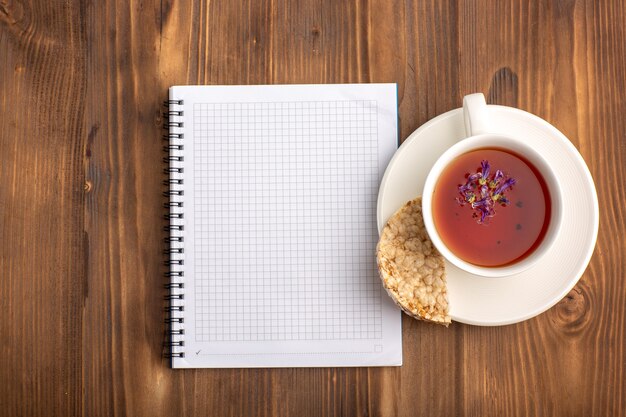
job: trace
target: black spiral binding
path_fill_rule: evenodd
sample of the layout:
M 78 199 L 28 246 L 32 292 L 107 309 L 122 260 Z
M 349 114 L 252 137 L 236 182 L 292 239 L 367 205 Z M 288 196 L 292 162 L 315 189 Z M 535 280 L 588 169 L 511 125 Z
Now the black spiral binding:
M 183 119 L 182 100 L 168 100 L 164 102 L 166 110 L 163 114 L 164 120 L 163 128 L 167 131 L 162 137 L 167 144 L 162 148 L 166 155 L 163 159 L 165 179 L 162 184 L 166 187 L 163 194 L 169 200 L 163 205 L 167 213 L 163 216 L 169 223 L 163 229 L 167 234 L 163 241 L 167 247 L 164 251 L 165 265 L 168 269 L 165 275 L 169 282 L 164 285 L 168 293 L 165 298 L 167 304 L 166 309 L 167 315 L 165 321 L 169 335 L 169 350 L 165 355 L 172 358 L 181 358 L 185 356 L 183 349 L 184 345 L 184 319 L 181 314 L 184 310 L 184 273 L 183 269 L 184 261 L 184 218 L 182 197 L 184 193 L 183 166 L 184 135 L 182 131 L 184 124 Z

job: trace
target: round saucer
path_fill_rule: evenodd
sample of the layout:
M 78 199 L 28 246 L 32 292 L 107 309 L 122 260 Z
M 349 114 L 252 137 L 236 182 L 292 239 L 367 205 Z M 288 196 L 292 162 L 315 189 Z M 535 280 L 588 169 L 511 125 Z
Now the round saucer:
M 539 151 L 552 166 L 563 187 L 563 221 L 559 235 L 548 253 L 535 265 L 522 273 L 497 279 L 473 275 L 459 269 L 446 261 L 450 307 L 450 314 L 453 320 L 469 324 L 491 326 L 511 324 L 531 318 L 547 310 L 563 298 L 579 280 L 591 258 L 597 237 L 599 221 L 598 199 L 592 177 L 584 161 L 576 148 L 560 131 L 539 117 L 518 109 L 502 106 L 488 105 L 489 118 L 493 132 L 526 138 L 527 143 Z M 459 108 L 440 115 L 420 127 L 407 138 L 397 151 L 386 169 L 379 192 L 377 210 L 378 230 L 382 230 L 387 220 L 407 201 L 421 195 L 427 174 L 439 156 L 449 147 L 465 136 L 463 116 L 463 110 Z

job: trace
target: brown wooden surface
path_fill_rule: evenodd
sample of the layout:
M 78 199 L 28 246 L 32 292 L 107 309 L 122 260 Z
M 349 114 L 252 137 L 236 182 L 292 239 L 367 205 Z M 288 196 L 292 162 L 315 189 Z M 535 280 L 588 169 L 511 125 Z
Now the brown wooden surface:
M 0 416 L 206 416 L 430 415 L 435 416 L 626 416 L 626 247 L 625 243 L 626 111 L 626 4 L 621 1 L 522 1 L 256 0 L 245 3 L 234 0 L 175 1 L 171 0 L 0 0 Z M 403 318 L 404 366 L 378 369 L 171 370 L 163 358 L 163 292 L 160 104 L 172 84 L 326 83 L 334 82 L 398 82 L 401 138 L 429 119 L 460 105 L 463 94 L 484 91 L 489 102 L 515 106 L 543 117 L 563 131 L 581 152 L 596 182 L 600 203 L 600 233 L 592 262 L 577 286 L 553 309 L 524 323 L 498 328 L 484 328 L 455 324 L 447 329 Z

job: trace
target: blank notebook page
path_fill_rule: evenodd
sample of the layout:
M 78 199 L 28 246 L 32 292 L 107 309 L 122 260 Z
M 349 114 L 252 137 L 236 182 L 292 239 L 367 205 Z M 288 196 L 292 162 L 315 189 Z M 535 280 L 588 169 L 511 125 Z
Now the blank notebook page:
M 354 84 L 348 85 L 212 86 L 183 86 L 170 88 L 170 99 L 181 100 L 184 141 L 184 197 L 184 313 L 182 358 L 173 358 L 173 367 L 284 367 L 401 365 L 401 314 L 384 291 L 377 272 L 375 250 L 378 239 L 376 209 L 378 189 L 382 175 L 397 146 L 397 101 L 395 84 Z

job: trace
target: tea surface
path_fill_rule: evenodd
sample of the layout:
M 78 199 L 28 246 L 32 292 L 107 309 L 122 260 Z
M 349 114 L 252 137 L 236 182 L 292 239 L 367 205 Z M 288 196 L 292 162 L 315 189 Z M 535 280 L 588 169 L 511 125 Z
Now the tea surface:
M 550 216 L 550 199 L 545 182 L 535 167 L 521 157 L 507 151 L 496 149 L 480 149 L 463 154 L 451 162 L 442 173 L 435 187 L 432 205 L 434 224 L 447 247 L 460 258 L 475 265 L 493 267 L 508 265 L 521 260 L 530 254 L 541 242 L 545 234 Z M 481 172 L 481 161 L 488 161 L 492 173 L 500 169 L 506 177 L 515 178 L 515 184 L 504 192 L 509 202 L 506 206 L 495 204 L 495 214 L 481 223 L 470 204 L 461 205 L 458 200 L 461 196 L 459 189 L 460 185 L 465 184 L 470 173 Z

